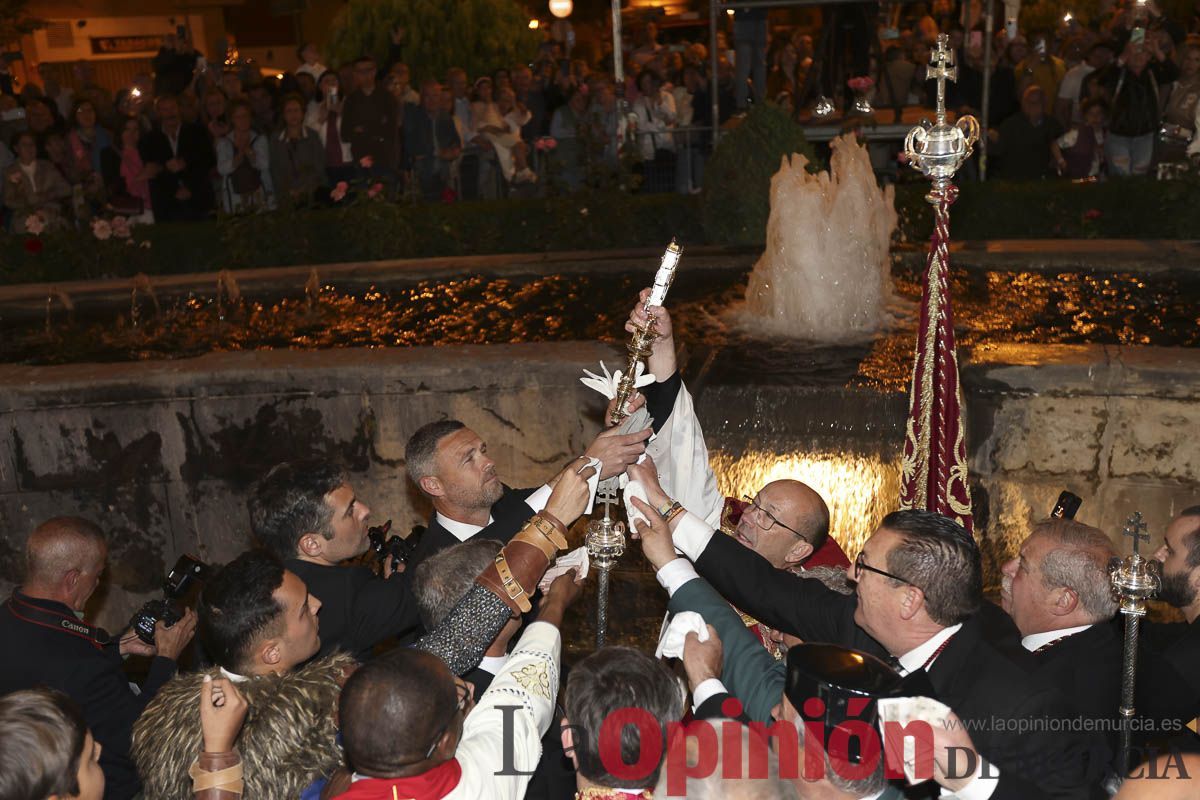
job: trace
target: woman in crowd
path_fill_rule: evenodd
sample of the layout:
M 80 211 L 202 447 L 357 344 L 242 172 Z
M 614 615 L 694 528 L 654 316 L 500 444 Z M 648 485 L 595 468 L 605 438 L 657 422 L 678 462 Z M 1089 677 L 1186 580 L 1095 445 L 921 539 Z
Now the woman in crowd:
M 568 93 L 567 102 L 555 110 L 551 119 L 550 135 L 557 143 L 552 157 L 560 173 L 561 179 L 572 189 L 578 188 L 583 182 L 583 145 L 580 134 L 587 123 L 585 116 L 588 102 L 587 93 L 573 89 Z
M 1158 138 L 1156 158 L 1159 163 L 1179 163 L 1187 160 L 1186 150 L 1189 142 L 1195 137 L 1197 112 L 1200 95 L 1200 45 L 1190 44 L 1183 48 L 1179 77 L 1172 85 L 1166 100 L 1163 117 L 1163 124 Z
M 1051 146 L 1051 152 L 1060 175 L 1074 179 L 1097 177 L 1101 175 L 1104 167 L 1104 148 L 1107 108 L 1103 100 L 1095 99 L 1086 102 L 1083 107 L 1083 123 L 1062 135 Z
M 281 110 L 284 127 L 281 132 L 272 136 L 269 143 L 270 157 L 270 168 L 273 184 L 280 202 L 302 205 L 311 202 L 316 191 L 327 184 L 325 165 L 325 154 L 318 134 L 304 125 L 305 111 L 302 98 L 298 93 L 284 97 Z
M 228 116 L 228 99 L 220 88 L 213 87 L 205 93 L 202 104 L 202 114 L 201 119 L 215 148 L 216 142 L 228 135 L 230 128 Z
M 330 69 L 322 75 L 318 83 L 318 97 L 309 103 L 304 123 L 318 134 L 325 157 L 325 166 L 330 184 L 349 180 L 355 175 L 350 145 L 342 135 L 342 109 L 344 98 L 341 93 L 338 74 Z
M 161 165 L 143 162 L 139 148 L 142 135 L 141 123 L 135 118 L 124 118 L 117 133 L 117 141 L 101 153 L 102 174 L 106 190 L 108 206 L 116 213 L 129 217 L 131 222 L 149 224 L 154 222 L 149 181 L 161 170 Z
M 72 115 L 73 127 L 68 136 L 67 143 L 75 164 L 75 169 L 82 174 L 99 176 L 101 169 L 100 156 L 104 149 L 112 145 L 112 138 L 109 132 L 98 124 L 97 110 L 91 100 L 86 98 L 76 101 Z
M 71 196 L 71 187 L 56 167 L 46 159 L 39 159 L 36 136 L 32 131 L 24 131 L 15 136 L 13 148 L 17 160 L 5 170 L 4 204 L 12 213 L 12 229 L 14 233 L 38 232 L 64 226 L 64 201 Z M 36 216 L 41 219 L 30 225 L 30 217 Z
M 796 74 L 798 63 L 798 57 L 795 46 L 787 39 L 776 39 L 772 52 L 768 57 L 769 70 L 766 87 L 766 97 L 775 103 L 790 108 L 797 89 Z
M 274 207 L 274 195 L 270 167 L 269 147 L 266 136 L 256 133 L 253 128 L 253 116 L 249 104 L 241 100 L 232 102 L 230 110 L 231 132 L 216 143 L 217 169 L 223 183 L 221 196 L 222 208 L 228 213 Z
M 638 75 L 639 98 L 632 104 L 637 126 L 637 139 L 643 163 L 644 189 L 651 192 L 673 190 L 676 152 L 674 138 L 670 131 L 675 127 L 677 119 L 674 98 L 662 89 L 658 77 L 651 71 L 647 70 Z

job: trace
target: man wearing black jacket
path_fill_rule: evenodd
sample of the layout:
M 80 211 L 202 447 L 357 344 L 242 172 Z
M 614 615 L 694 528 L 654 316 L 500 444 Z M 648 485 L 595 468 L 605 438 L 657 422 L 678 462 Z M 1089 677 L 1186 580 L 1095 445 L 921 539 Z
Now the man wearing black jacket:
M 1032 654 L 1038 674 L 1061 690 L 1081 719 L 1091 720 L 1105 735 L 1113 754 L 1117 747 L 1117 721 L 1123 647 L 1117 630 L 1110 622 L 1118 609 L 1108 575 L 1108 564 L 1116 554 L 1108 537 L 1098 529 L 1068 519 L 1048 519 L 1035 525 L 1029 537 L 1022 543 L 1018 556 L 1003 565 L 1002 607 L 1010 613 L 1022 635 L 1022 646 Z
M 501 482 L 485 440 L 458 420 L 443 420 L 427 424 L 415 432 L 406 445 L 405 457 L 409 477 L 432 502 L 434 512 L 427 529 L 408 563 L 411 569 L 431 555 L 457 543 L 478 536 L 506 543 L 532 515 L 543 509 L 553 488 L 553 480 L 535 489 L 512 489 Z M 602 464 L 600 480 L 620 474 L 644 452 L 650 429 L 622 435 L 616 428 L 600 433 L 584 453 L 585 457 L 599 459 Z
M 0 661 L 0 694 L 43 686 L 64 692 L 82 708 L 88 728 L 101 748 L 100 765 L 105 774 L 105 800 L 128 800 L 142 788 L 130 756 L 132 726 L 159 688 L 175 674 L 177 657 L 191 640 L 197 618 L 191 610 L 173 627 L 155 626 L 155 646 L 147 646 L 131 632 L 115 641 L 104 631 L 84 622 L 79 616 L 98 584 L 106 563 L 107 549 L 101 530 L 89 521 L 69 516 L 49 519 L 31 533 L 26 545 L 26 574 L 24 582 L 0 608 L 0 641 L 4 641 L 5 655 Z M 130 655 L 152 656 L 149 673 L 138 694 L 132 690 L 122 668 L 122 657 Z
M 694 562 L 696 570 L 733 604 L 773 628 L 809 641 L 838 644 L 882 657 L 902 671 L 910 694 L 932 696 L 949 706 L 970 727 L 971 739 L 985 761 L 978 763 L 973 797 L 1010 798 L 1101 796 L 1102 763 L 1096 763 L 1096 738 L 1066 731 L 1050 733 L 1046 721 L 1074 716 L 1064 696 L 986 639 L 988 624 L 979 612 L 982 602 L 982 571 L 979 551 L 970 534 L 951 520 L 922 510 L 890 513 L 863 548 L 851 571 L 857 594 L 841 595 L 820 584 L 773 568 L 769 562 L 728 537 L 718 535 L 696 516 L 684 512 L 670 520 L 674 545 Z M 644 514 L 671 502 L 658 486 L 652 462 L 630 467 L 629 476 L 644 486 L 650 504 L 638 504 Z M 680 558 L 659 570 L 659 580 L 669 587 L 686 578 L 662 574 L 679 563 L 684 571 L 692 567 Z
M 390 573 L 391 559 L 385 560 L 383 577 L 376 576 L 368 567 L 343 563 L 365 553 L 369 544 L 367 536 L 370 508 L 356 496 L 345 472 L 333 463 L 316 461 L 279 464 L 256 485 L 249 503 L 252 530 L 261 544 L 302 580 L 323 605 L 319 618 L 320 643 L 319 658 L 340 649 L 364 661 L 376 644 L 414 630 L 418 623 L 417 609 L 407 582 Z
M 157 171 L 150 181 L 151 199 L 155 220 L 159 222 L 200 220 L 209 217 L 214 209 L 214 197 L 210 173 L 215 163 L 215 153 L 204 128 L 195 124 L 185 124 L 182 120 L 178 101 L 174 96 L 164 95 L 155 102 L 160 124 L 144 137 L 139 146 L 140 155 L 144 163 Z

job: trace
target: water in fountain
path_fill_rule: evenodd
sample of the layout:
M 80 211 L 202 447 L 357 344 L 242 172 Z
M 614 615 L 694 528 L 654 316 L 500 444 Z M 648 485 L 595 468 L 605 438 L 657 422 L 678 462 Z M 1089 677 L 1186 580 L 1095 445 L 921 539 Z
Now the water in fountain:
M 51 337 L 53 333 L 52 318 L 51 314 L 53 302 L 57 299 L 69 318 L 74 310 L 74 304 L 69 295 L 57 287 L 52 287 L 48 293 L 46 302 L 45 321 L 45 332 L 47 337 Z
M 811 174 L 806 170 L 807 160 L 799 154 L 783 159 L 780 170 L 772 179 L 765 251 L 756 264 L 747 286 L 745 307 L 737 313 L 744 326 L 757 333 L 828 342 L 841 342 L 864 338 L 884 327 L 892 294 L 888 246 L 897 224 L 893 188 L 878 186 L 866 149 L 858 145 L 852 133 L 833 140 L 830 171 Z
M 241 292 L 237 280 L 229 270 L 222 270 L 217 274 L 216 291 L 217 312 L 219 321 L 225 321 L 225 309 L 222 300 L 222 295 L 227 298 L 231 306 L 235 308 L 241 303 Z
M 161 313 L 160 305 L 154 288 L 148 276 L 143 273 L 138 273 L 133 279 L 131 294 L 130 315 L 130 322 L 135 329 L 139 326 L 141 315 L 138 300 L 139 293 L 149 298 L 152 302 L 155 316 Z

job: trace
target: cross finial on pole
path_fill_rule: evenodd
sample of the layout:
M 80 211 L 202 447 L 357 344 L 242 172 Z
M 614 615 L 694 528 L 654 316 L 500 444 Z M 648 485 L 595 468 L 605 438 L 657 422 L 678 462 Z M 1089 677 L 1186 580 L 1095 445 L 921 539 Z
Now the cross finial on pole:
M 945 122 L 945 81 L 957 81 L 957 69 L 954 65 L 954 51 L 949 48 L 949 39 L 947 34 L 939 34 L 936 48 L 929 59 L 931 67 L 927 72 L 927 79 L 933 79 L 937 81 L 937 98 L 936 111 L 938 124 Z
M 1138 555 L 1138 546 L 1141 541 L 1149 542 L 1150 537 L 1147 531 L 1147 526 L 1140 511 L 1136 511 L 1128 518 L 1123 534 L 1132 538 L 1133 542 L 1133 551 L 1134 555 Z

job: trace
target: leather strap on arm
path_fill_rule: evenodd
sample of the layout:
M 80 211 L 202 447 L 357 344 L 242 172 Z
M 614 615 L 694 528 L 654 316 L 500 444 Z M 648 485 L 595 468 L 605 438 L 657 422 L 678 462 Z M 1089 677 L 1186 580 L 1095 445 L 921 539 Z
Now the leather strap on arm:
M 476 582 L 495 594 L 517 613 L 524 613 L 532 607 L 528 598 L 532 595 L 545 571 L 560 549 L 565 549 L 567 544 L 565 538 L 557 528 L 539 514 L 530 519 L 526 524 L 502 550 L 495 560 L 479 575 Z

